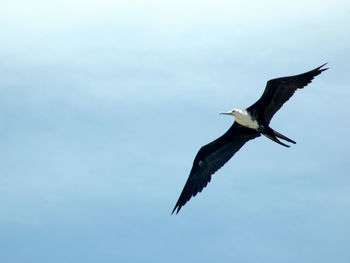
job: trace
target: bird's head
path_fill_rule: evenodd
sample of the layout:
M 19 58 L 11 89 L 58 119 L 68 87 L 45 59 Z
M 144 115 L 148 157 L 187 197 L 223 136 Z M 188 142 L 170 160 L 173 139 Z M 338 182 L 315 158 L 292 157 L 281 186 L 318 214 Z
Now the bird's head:
M 219 114 L 224 115 L 230 115 L 236 117 L 237 114 L 239 110 L 235 109 L 233 109 L 227 112 L 222 112 Z

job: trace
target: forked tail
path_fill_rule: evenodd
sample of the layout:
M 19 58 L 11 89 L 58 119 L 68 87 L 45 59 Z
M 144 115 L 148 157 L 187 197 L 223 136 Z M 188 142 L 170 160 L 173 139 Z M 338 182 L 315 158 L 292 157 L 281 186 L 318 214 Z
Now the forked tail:
M 290 147 L 290 146 L 281 142 L 278 138 L 282 139 L 291 143 L 296 144 L 296 142 L 287 137 L 276 131 L 270 128 L 266 129 L 262 132 L 263 135 L 279 144 L 280 144 L 286 147 Z
M 285 136 L 274 130 L 272 130 L 274 135 L 277 136 L 277 137 L 292 143 L 295 144 L 296 144 L 296 142 Z

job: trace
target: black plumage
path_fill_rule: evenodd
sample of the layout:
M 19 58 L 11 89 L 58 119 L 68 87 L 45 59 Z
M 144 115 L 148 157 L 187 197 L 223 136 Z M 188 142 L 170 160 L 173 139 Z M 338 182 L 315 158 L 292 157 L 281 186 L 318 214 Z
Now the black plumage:
M 312 79 L 328 68 L 322 68 L 325 64 L 305 73 L 293 76 L 279 78 L 273 79 L 268 81 L 264 92 L 258 101 L 246 109 L 246 111 L 252 120 L 257 122 L 258 126 L 257 128 L 246 127 L 238 123 L 237 119 L 226 133 L 217 139 L 201 148 L 195 157 L 189 177 L 172 212 L 178 213 L 182 207 L 189 201 L 191 197 L 202 191 L 211 180 L 211 176 L 219 169 L 247 142 L 263 134 L 270 139 L 284 146 L 289 147 L 289 146 L 281 142 L 278 138 L 294 143 L 294 141 L 270 128 L 269 124 L 273 116 L 294 93 L 297 89 L 301 89 L 311 83 Z
M 271 120 L 274 115 L 283 105 L 286 102 L 290 99 L 297 89 L 301 89 L 308 85 L 312 81 L 314 77 L 318 75 L 323 71 L 327 70 L 328 68 L 320 69 L 328 63 L 326 63 L 318 67 L 305 73 L 293 76 L 279 78 L 273 79 L 268 81 L 265 89 L 263 94 L 258 101 L 248 108 L 246 109 L 260 121 L 264 122 L 269 124 Z

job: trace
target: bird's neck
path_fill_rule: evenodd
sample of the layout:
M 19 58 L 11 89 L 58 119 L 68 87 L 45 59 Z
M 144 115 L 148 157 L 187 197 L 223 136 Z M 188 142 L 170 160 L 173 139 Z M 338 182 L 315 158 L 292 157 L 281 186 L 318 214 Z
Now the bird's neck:
M 256 120 L 252 118 L 252 117 L 247 110 L 235 110 L 235 115 L 234 115 L 236 120 L 240 125 L 253 129 L 258 129 L 259 125 Z

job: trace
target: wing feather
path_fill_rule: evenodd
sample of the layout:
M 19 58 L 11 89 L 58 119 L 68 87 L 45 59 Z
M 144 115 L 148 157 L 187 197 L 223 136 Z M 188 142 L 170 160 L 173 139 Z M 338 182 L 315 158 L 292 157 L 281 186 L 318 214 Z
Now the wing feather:
M 297 89 L 301 89 L 308 85 L 312 81 L 314 77 L 318 75 L 323 71 L 329 68 L 321 68 L 327 64 L 323 64 L 323 65 L 305 73 L 293 76 L 279 78 L 273 79 L 268 81 L 264 92 L 260 99 L 255 103 L 247 109 L 248 111 L 258 119 L 262 120 L 266 123 L 269 124 L 271 120 L 274 115 L 283 105 L 286 102 L 291 98 Z
M 261 135 L 254 130 L 242 126 L 236 122 L 234 122 L 230 129 L 223 135 L 217 139 L 201 148 L 195 157 L 191 171 L 188 179 L 174 208 L 172 212 L 173 214 L 176 209 L 177 214 L 183 206 L 193 197 L 203 190 L 211 180 L 211 176 L 225 164 L 246 142 Z

